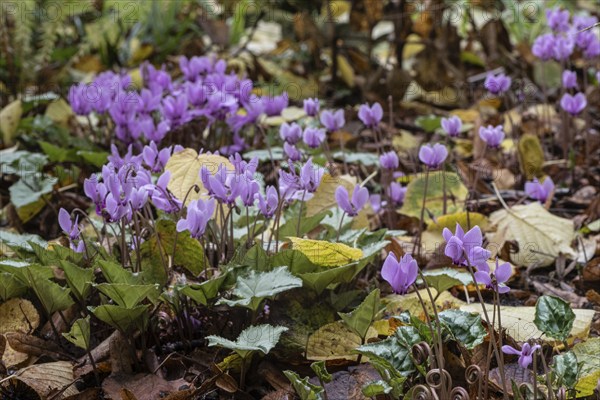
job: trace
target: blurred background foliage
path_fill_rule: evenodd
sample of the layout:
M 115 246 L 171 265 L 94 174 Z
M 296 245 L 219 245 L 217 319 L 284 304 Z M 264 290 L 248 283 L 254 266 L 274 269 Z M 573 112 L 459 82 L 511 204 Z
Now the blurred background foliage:
M 418 88 L 419 96 L 428 95 L 432 103 L 443 103 L 453 96 L 435 96 L 439 92 L 451 87 L 456 92 L 457 84 L 485 67 L 502 66 L 519 70 L 533 78 L 532 66 L 535 62 L 529 50 L 531 41 L 543 27 L 543 9 L 554 5 L 596 13 L 600 5 L 597 0 L 365 0 L 340 1 L 305 0 L 211 0 L 88 0 L 79 2 L 48 0 L 3 1 L 0 25 L 0 106 L 4 106 L 17 97 L 38 100 L 62 94 L 70 84 L 107 69 L 128 69 L 133 75 L 140 63 L 147 60 L 156 65 L 173 63 L 178 55 L 192 56 L 215 52 L 230 59 L 230 68 L 250 74 L 253 79 L 279 82 L 277 90 L 312 87 L 311 93 L 302 93 L 297 98 L 319 95 L 337 102 L 366 99 L 387 102 L 387 94 L 400 101 L 409 87 Z M 517 47 L 519 58 L 510 55 L 513 46 Z M 466 101 L 468 96 L 457 96 Z

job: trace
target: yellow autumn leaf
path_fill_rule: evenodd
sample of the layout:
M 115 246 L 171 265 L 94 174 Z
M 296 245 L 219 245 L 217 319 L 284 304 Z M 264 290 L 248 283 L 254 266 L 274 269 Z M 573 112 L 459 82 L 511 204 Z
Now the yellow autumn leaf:
M 496 227 L 495 231 L 487 234 L 490 244 L 498 249 L 502 248 L 506 241 L 515 241 L 518 245 L 518 251 L 511 254 L 511 261 L 518 266 L 529 266 L 533 265 L 544 266 L 550 265 L 561 253 L 576 258 L 576 254 L 570 245 L 575 236 L 573 221 L 553 215 L 538 202 L 534 202 L 526 205 L 516 205 L 507 210 L 503 209 L 496 211 L 490 215 L 491 226 Z
M 227 158 L 219 155 L 204 153 L 199 155 L 194 149 L 188 148 L 180 152 L 173 155 L 166 164 L 165 169 L 171 173 L 171 179 L 168 185 L 168 188 L 176 198 L 182 201 L 187 197 L 186 204 L 193 200 L 206 196 L 206 190 L 203 186 L 200 176 L 200 171 L 205 165 L 214 176 L 220 165 L 223 163 L 228 170 L 233 171 L 234 167 Z M 196 185 L 201 189 L 198 193 L 191 188 Z
M 509 335 L 519 342 L 524 342 L 532 338 L 541 338 L 547 343 L 553 345 L 561 345 L 560 341 L 552 339 L 544 335 L 537 328 L 534 323 L 536 308 L 532 307 L 518 306 L 520 307 L 501 306 L 502 328 L 506 330 Z M 584 339 L 588 337 L 592 320 L 595 310 L 579 309 L 572 309 L 575 314 L 575 318 L 571 332 L 566 342 L 572 343 L 576 339 Z M 478 303 L 460 306 L 461 310 L 469 312 L 478 312 L 484 318 L 482 306 Z M 493 308 L 491 304 L 486 304 L 486 310 L 491 320 Z M 496 329 L 499 325 L 496 321 Z
M 399 295 L 395 294 L 389 295 L 380 300 L 385 306 L 386 313 L 390 315 L 399 315 L 406 310 L 411 314 L 425 321 L 425 315 L 419 297 L 420 296 L 427 308 L 430 314 L 433 313 L 433 309 L 432 304 L 426 289 L 421 289 L 418 293 L 412 292 L 405 295 Z M 431 294 L 435 301 L 438 311 L 451 308 L 457 308 L 466 303 L 455 297 L 447 291 L 442 291 L 438 297 L 438 292 L 433 288 L 429 288 Z
M 21 100 L 16 100 L 9 104 L 0 111 L 0 132 L 2 133 L 2 137 L 5 146 L 9 146 L 13 144 L 17 127 L 21 119 L 22 113 L 22 105 Z
M 306 355 L 307 360 L 337 360 L 344 359 L 352 361 L 357 361 L 357 355 L 352 352 L 363 344 L 359 336 L 353 332 L 345 325 L 343 321 L 340 320 L 335 322 L 327 324 L 321 327 L 308 337 Z M 377 337 L 377 330 L 369 326 L 365 340 L 366 343 L 369 339 Z
M 296 237 L 287 238 L 292 242 L 292 248 L 301 252 L 313 263 L 317 265 L 329 267 L 335 267 L 345 265 L 362 258 L 363 254 L 362 250 L 348 246 L 342 243 L 334 243 L 327 241 L 304 239 Z
M 327 173 L 325 173 L 322 178 L 319 186 L 314 195 L 306 204 L 306 216 L 307 218 L 318 214 L 323 211 L 338 205 L 334 194 L 338 186 L 343 186 L 347 189 L 349 194 L 351 194 L 356 184 L 356 178 L 346 175 L 334 177 Z

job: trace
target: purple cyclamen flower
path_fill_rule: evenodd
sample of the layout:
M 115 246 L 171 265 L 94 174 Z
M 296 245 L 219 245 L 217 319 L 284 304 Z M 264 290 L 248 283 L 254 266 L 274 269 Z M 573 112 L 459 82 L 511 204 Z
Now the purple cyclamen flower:
M 359 211 L 362 209 L 369 199 L 369 194 L 368 189 L 360 186 L 361 185 L 356 185 L 353 191 L 351 199 L 347 190 L 344 186 L 340 186 L 336 189 L 335 194 L 335 198 L 339 206 L 344 212 L 350 216 L 354 216 L 358 215 Z
M 212 69 L 212 60 L 207 57 L 199 57 L 195 56 L 188 60 L 185 56 L 181 56 L 179 64 L 180 64 L 180 68 L 187 80 L 193 82 L 198 78 L 200 74 L 204 74 L 208 72 Z
M 426 165 L 431 169 L 435 169 L 439 167 L 445 160 L 447 158 L 448 152 L 445 146 L 441 144 L 437 143 L 433 145 L 427 144 L 421 146 L 419 153 L 419 159 Z
M 595 58 L 596 57 L 600 55 L 600 38 L 590 31 L 590 33 L 594 36 L 589 36 L 589 40 L 587 45 L 583 48 L 583 52 L 584 58 L 589 59 Z
M 544 203 L 554 190 L 555 186 L 551 178 L 547 176 L 543 183 L 540 183 L 535 177 L 533 181 L 529 181 L 525 183 L 525 192 L 529 197 Z
M 580 92 L 574 95 L 571 95 L 567 93 L 564 94 L 560 101 L 561 108 L 566 111 L 573 116 L 575 116 L 582 112 L 587 105 L 587 100 L 584 94 Z
M 167 187 L 171 177 L 171 173 L 167 169 L 158 179 L 156 185 L 149 184 L 145 186 L 149 192 L 149 195 L 155 207 L 169 214 L 177 212 L 182 209 L 182 202 L 170 194 Z
M 259 193 L 260 187 L 259 183 L 254 180 L 249 178 L 245 175 L 241 175 L 235 180 L 240 187 L 239 192 L 239 196 L 244 206 L 249 207 L 253 205 L 256 199 L 256 195 Z
M 596 74 L 596 78 L 597 84 L 599 84 L 600 86 L 600 71 L 597 71 Z
M 163 99 L 162 106 L 162 113 L 165 119 L 169 121 L 171 127 L 175 127 L 186 123 L 190 121 L 192 117 L 188 110 L 188 99 L 186 94 L 182 93 L 175 97 L 168 96 Z
M 199 238 L 204 234 L 208 221 L 211 219 L 215 209 L 215 202 L 213 198 L 206 200 L 199 199 L 191 201 L 188 206 L 186 218 L 180 219 L 177 224 L 176 229 L 178 233 L 186 230 L 190 231 L 191 238 Z
M 268 96 L 262 96 L 261 101 L 264 107 L 264 111 L 267 116 L 273 116 L 280 115 L 283 110 L 287 107 L 289 101 L 288 96 L 285 92 L 283 95 L 270 97 Z
M 496 269 L 492 273 L 489 268 L 486 262 L 485 268 L 483 268 L 483 263 L 474 274 L 477 283 L 485 285 L 487 289 L 490 289 L 502 294 L 509 292 L 510 288 L 504 284 L 506 283 L 511 276 L 512 270 L 510 264 L 506 263 L 499 265 L 498 258 L 496 260 Z
M 145 146 L 142 152 L 142 156 L 145 163 L 150 169 L 153 173 L 161 172 L 164 168 L 170 157 L 171 153 L 171 147 L 164 148 L 159 151 L 155 142 L 151 141 L 149 145 Z
M 502 346 L 502 350 L 504 354 L 518 355 L 519 357 L 518 362 L 521 367 L 525 369 L 532 363 L 533 359 L 533 354 L 541 347 L 538 343 L 532 346 L 528 343 L 524 343 L 521 350 L 517 350 L 511 346 L 507 345 Z
M 394 151 L 388 151 L 390 152 L 383 153 L 379 158 L 380 164 L 382 168 L 389 170 L 394 170 L 398 168 L 399 166 L 399 159 L 397 153 Z
M 240 193 L 242 186 L 240 183 L 240 176 L 227 169 L 224 164 L 220 164 L 216 173 L 213 176 L 207 166 L 201 167 L 200 175 L 202 182 L 208 193 L 219 201 L 224 202 L 231 205 L 235 203 L 235 200 Z
M 60 226 L 64 233 L 68 235 L 71 241 L 78 239 L 80 235 L 78 224 L 78 219 L 79 218 L 75 217 L 75 221 L 72 221 L 70 214 L 62 207 L 59 212 L 58 221 Z
M 280 127 L 279 131 L 281 139 L 290 144 L 295 144 L 302 139 L 302 128 L 296 122 L 289 124 L 285 121 Z
M 454 235 L 448 228 L 444 228 L 443 232 L 443 236 L 447 243 L 445 249 L 444 254 L 452 259 L 453 263 L 457 265 L 468 265 L 469 261 L 472 266 L 485 269 L 487 266 L 487 260 L 492 253 L 482 247 L 483 241 L 482 233 L 478 225 L 474 227 L 465 234 L 461 226 L 457 222 Z
M 311 157 L 301 169 L 300 173 L 299 182 L 301 189 L 310 193 L 314 193 L 320 185 L 322 177 L 325 172 L 324 168 L 318 167 L 314 167 Z
M 381 272 L 382 278 L 388 282 L 396 294 L 406 294 L 411 286 L 415 283 L 418 273 L 418 266 L 416 261 L 410 254 L 406 254 L 398 261 L 394 253 L 389 253 L 383 265 Z
M 303 140 L 306 145 L 311 148 L 318 148 L 323 142 L 326 138 L 326 133 L 324 129 L 308 127 L 304 131 L 303 136 Z
M 311 99 L 313 98 L 308 98 L 310 99 L 305 99 L 303 102 L 303 108 L 307 115 L 313 117 L 317 115 L 319 111 L 320 106 L 319 101 L 317 98 Z
M 258 201 L 258 208 L 265 218 L 269 219 L 273 217 L 277 209 L 279 201 L 279 197 L 276 188 L 272 186 L 268 186 L 266 189 L 266 195 L 264 196 L 260 193 L 257 194 L 256 197 Z
M 505 134 L 501 125 L 495 126 L 489 125 L 486 127 L 480 127 L 479 131 L 479 135 L 482 140 L 491 148 L 499 148 L 503 140 L 504 140 Z
M 96 95 L 94 90 L 87 90 L 89 89 L 88 85 L 82 83 L 80 84 L 75 84 L 69 89 L 68 98 L 69 103 L 74 113 L 78 115 L 88 115 L 92 111 L 93 99 Z
M 549 26 L 553 31 L 558 32 L 565 32 L 569 30 L 570 26 L 569 24 L 570 14 L 568 10 L 562 10 L 558 7 L 554 7 L 556 8 L 546 10 L 546 18 Z
M 509 90 L 512 83 L 511 78 L 502 73 L 496 75 L 488 74 L 484 83 L 484 87 L 491 93 L 495 95 L 501 94 Z
M 299 149 L 295 146 L 286 142 L 284 142 L 283 148 L 285 153 L 291 162 L 296 162 L 301 160 L 302 156 L 302 154 Z
M 562 84 L 565 89 L 573 89 L 577 88 L 577 75 L 575 71 L 565 70 L 562 75 Z
M 406 187 L 402 187 L 398 182 L 392 182 L 388 188 L 387 193 L 391 201 L 395 206 L 399 206 L 403 204 L 405 196 L 407 189 Z
M 452 116 L 449 118 L 441 118 L 441 125 L 444 131 L 451 137 L 458 137 L 461 131 L 462 127 L 462 123 L 461 119 L 457 116 Z
M 549 60 L 554 57 L 555 52 L 554 48 L 556 39 L 553 33 L 547 33 L 536 38 L 532 47 L 532 53 L 537 57 L 545 61 Z
M 370 108 L 368 104 L 364 104 L 360 106 L 358 114 L 359 119 L 363 122 L 364 125 L 370 128 L 374 128 L 378 126 L 383 116 L 383 111 L 382 106 L 378 103 L 374 103 Z
M 327 130 L 331 132 L 336 131 L 342 128 L 345 124 L 344 110 L 338 110 L 334 112 L 330 110 L 326 110 L 321 113 L 320 121 Z
M 559 35 L 555 37 L 554 48 L 554 53 L 553 58 L 558 61 L 562 61 L 566 60 L 570 57 L 574 50 L 575 44 L 574 40 L 571 36 Z

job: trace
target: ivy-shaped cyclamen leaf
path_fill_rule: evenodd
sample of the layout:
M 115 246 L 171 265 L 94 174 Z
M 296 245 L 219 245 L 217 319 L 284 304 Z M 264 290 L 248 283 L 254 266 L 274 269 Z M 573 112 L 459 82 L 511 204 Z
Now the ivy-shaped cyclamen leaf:
M 320 386 L 311 384 L 308 377 L 302 378 L 301 379 L 299 375 L 292 371 L 287 370 L 283 371 L 285 375 L 290 381 L 296 392 L 301 400 L 324 400 L 324 388 Z
M 285 266 L 283 266 L 268 272 L 261 272 L 251 271 L 249 275 L 238 277 L 236 285 L 233 294 L 236 300 L 221 299 L 217 304 L 226 304 L 230 306 L 243 306 L 255 311 L 257 310 L 264 299 L 274 296 L 279 293 L 302 286 L 302 280 L 292 275 Z
M 369 328 L 373 320 L 379 311 L 380 309 L 380 293 L 379 289 L 375 289 L 369 294 L 359 306 L 349 313 L 338 313 L 347 326 L 362 339 L 364 339 Z
M 443 326 L 448 329 L 450 333 L 454 338 L 468 349 L 472 350 L 479 344 L 483 343 L 484 339 L 487 334 L 487 332 L 482 323 L 480 314 L 470 313 L 465 311 L 455 310 L 447 310 L 439 313 L 439 319 Z
M 536 303 L 536 309 L 534 322 L 537 328 L 549 337 L 563 341 L 565 341 L 569 335 L 573 326 L 575 315 L 568 302 L 553 296 L 541 296 Z

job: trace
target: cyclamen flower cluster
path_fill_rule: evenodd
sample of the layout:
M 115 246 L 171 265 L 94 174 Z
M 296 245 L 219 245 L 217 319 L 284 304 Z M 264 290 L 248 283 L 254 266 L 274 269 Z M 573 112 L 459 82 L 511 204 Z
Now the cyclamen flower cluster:
M 483 248 L 483 240 L 482 233 L 478 225 L 465 233 L 461 226 L 457 223 L 454 235 L 448 228 L 444 228 L 442 234 L 447 243 L 443 253 L 451 259 L 455 265 L 470 266 L 477 269 L 474 275 L 477 283 L 483 284 L 489 289 L 502 293 L 506 293 L 511 289 L 505 285 L 511 275 L 512 270 L 509 263 L 499 264 L 497 258 L 495 270 L 492 273 L 487 262 L 491 254 L 491 252 Z
M 288 104 L 287 93 L 280 96 L 257 96 L 252 94 L 253 83 L 250 79 L 242 78 L 232 72 L 228 74 L 226 61 L 204 56 L 204 57 L 180 58 L 180 68 L 183 74 L 183 80 L 174 81 L 166 71 L 146 63 L 142 68 L 144 86 L 139 92 L 133 88 L 130 76 L 106 72 L 101 74 L 90 84 L 78 84 L 70 88 L 68 99 L 76 115 L 87 115 L 92 112 L 110 117 L 115 127 L 115 133 L 118 139 L 128 145 L 142 140 L 160 142 L 169 131 L 196 118 L 206 118 L 209 126 L 218 121 L 224 121 L 234 133 L 233 144 L 220 150 L 230 155 L 245 148 L 244 141 L 239 132 L 244 126 L 255 123 L 261 114 L 269 116 L 279 115 Z
M 152 183 L 151 172 L 161 172 L 172 151 L 180 151 L 179 147 L 175 149 L 169 148 L 158 151 L 152 142 L 151 145 L 145 147 L 140 155 L 133 156 L 131 145 L 125 156 L 121 157 L 114 146 L 108 163 L 103 166 L 101 174 L 94 175 L 84 181 L 84 192 L 95 204 L 97 214 L 103 217 L 106 222 L 131 221 L 134 212 L 142 209 L 149 199 L 159 209 L 169 213 L 177 212 L 181 207 L 181 203 L 168 192 L 167 186 L 170 179 L 170 172 L 166 172 L 159 177 L 156 184 Z
M 547 33 L 540 36 L 535 40 L 532 48 L 532 53 L 537 57 L 543 60 L 548 60 L 553 59 L 557 61 L 567 60 L 574 52 L 577 49 L 581 50 L 583 56 L 588 59 L 596 57 L 600 54 L 600 39 L 591 29 L 583 30 L 597 23 L 597 18 L 592 16 L 573 16 L 571 23 L 569 10 L 562 10 L 558 8 L 546 10 L 546 18 L 549 26 L 552 30 L 552 33 Z

